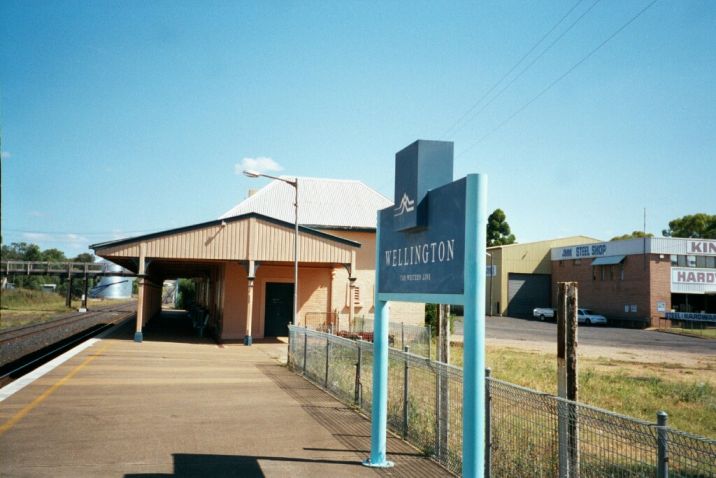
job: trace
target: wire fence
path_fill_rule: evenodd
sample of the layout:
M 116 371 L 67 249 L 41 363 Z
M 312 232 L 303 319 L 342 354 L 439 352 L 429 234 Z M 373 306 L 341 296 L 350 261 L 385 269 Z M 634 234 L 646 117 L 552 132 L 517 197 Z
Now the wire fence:
M 304 315 L 304 326 L 310 329 L 327 333 L 354 340 L 363 340 L 373 342 L 374 319 L 358 316 L 351 320 L 347 317 L 334 313 L 321 313 L 309 312 Z M 431 327 L 401 323 L 389 322 L 389 347 L 403 350 L 407 345 L 413 354 L 431 358 Z
M 716 320 L 714 319 L 707 320 L 693 319 L 681 319 L 675 318 L 673 319 L 659 318 L 659 329 L 663 331 L 689 335 L 705 336 L 706 337 L 716 338 Z M 672 315 L 674 315 L 678 317 L 677 313 Z M 701 316 L 706 314 L 697 314 Z M 716 315 L 710 314 L 715 317 Z M 688 314 L 680 314 L 684 315 Z
M 499 477 L 658 477 L 700 478 L 716 476 L 716 441 L 667 428 L 666 413 L 653 423 L 624 416 L 491 378 L 488 369 L 486 387 L 486 476 Z M 460 474 L 462 465 L 462 369 L 413 354 L 409 346 L 406 352 L 390 348 L 388 370 L 388 427 L 455 474 Z M 363 340 L 354 340 L 301 327 L 290 326 L 289 364 L 293 369 L 346 403 L 354 406 L 369 417 L 371 413 L 373 344 Z

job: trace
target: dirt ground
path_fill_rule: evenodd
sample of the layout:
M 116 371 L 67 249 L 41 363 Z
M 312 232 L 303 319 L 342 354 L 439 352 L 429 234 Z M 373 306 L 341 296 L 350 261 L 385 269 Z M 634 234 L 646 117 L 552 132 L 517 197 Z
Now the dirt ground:
M 585 345 L 579 344 L 578 349 L 578 355 L 582 360 L 582 366 L 587 366 L 601 370 L 607 370 L 618 366 L 628 369 L 633 369 L 635 373 L 640 373 L 647 369 L 653 371 L 661 371 L 668 369 L 671 374 L 693 378 L 696 373 L 702 381 L 716 384 L 716 355 L 672 351 L 668 352 L 643 349 Z M 487 347 L 506 348 L 522 351 L 557 355 L 556 344 L 546 342 L 488 338 Z

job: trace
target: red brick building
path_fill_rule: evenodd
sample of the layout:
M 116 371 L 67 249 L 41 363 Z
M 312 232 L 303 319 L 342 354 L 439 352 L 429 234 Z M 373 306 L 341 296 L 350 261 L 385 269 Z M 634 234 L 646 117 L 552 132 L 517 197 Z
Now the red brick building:
M 701 314 L 707 319 L 716 319 L 716 240 L 661 238 L 648 238 L 561 247 L 551 249 L 553 304 L 557 303 L 557 283 L 571 281 L 579 282 L 579 305 L 604 315 L 609 319 L 630 319 L 656 325 L 668 312 Z

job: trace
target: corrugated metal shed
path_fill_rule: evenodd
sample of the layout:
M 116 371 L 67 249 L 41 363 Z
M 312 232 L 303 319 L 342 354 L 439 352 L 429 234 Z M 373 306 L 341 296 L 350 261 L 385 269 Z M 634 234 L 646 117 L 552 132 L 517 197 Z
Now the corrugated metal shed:
M 359 181 L 298 177 L 299 224 L 315 227 L 326 228 L 376 229 L 377 211 L 392 205 L 392 201 Z M 280 180 L 274 180 L 262 189 L 221 215 L 219 219 L 224 219 L 249 213 L 257 213 L 291 223 L 294 222 L 294 187 Z

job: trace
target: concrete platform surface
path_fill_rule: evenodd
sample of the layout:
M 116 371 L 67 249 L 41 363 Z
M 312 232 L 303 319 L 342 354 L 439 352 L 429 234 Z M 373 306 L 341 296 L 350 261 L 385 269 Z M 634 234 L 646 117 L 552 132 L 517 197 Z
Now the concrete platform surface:
M 360 465 L 370 452 L 370 422 L 280 364 L 286 353 L 285 343 L 258 343 L 248 348 L 240 344 L 220 346 L 207 339 L 195 339 L 182 314 L 166 312 L 148 325 L 143 344 L 132 342 L 133 326 L 130 322 L 0 404 L 0 476 L 7 477 L 222 477 L 367 477 L 374 476 L 417 477 L 451 476 L 443 469 L 397 438 L 389 437 L 388 452 L 396 467 L 377 471 Z

